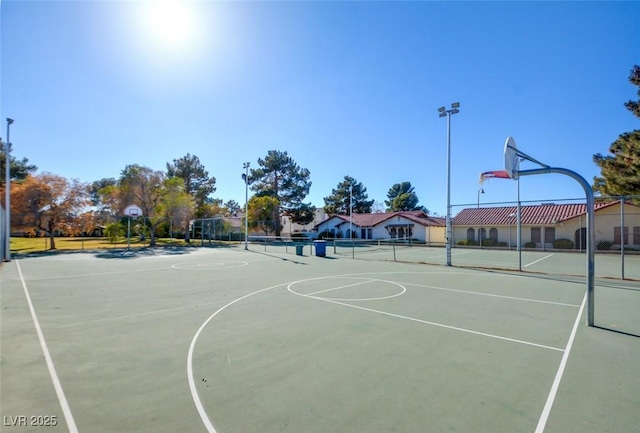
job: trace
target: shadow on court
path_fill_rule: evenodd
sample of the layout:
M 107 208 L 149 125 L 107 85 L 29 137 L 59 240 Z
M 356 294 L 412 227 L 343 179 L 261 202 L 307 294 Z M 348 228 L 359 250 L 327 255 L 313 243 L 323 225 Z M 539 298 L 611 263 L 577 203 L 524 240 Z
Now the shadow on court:
M 277 259 L 279 259 L 286 262 L 290 262 L 294 264 L 305 265 L 307 265 L 307 263 L 302 262 L 275 255 L 264 252 L 249 250 L 250 252 L 261 255 Z
M 133 259 L 141 257 L 177 256 L 180 256 L 192 253 L 195 249 L 191 247 L 163 247 L 159 248 L 151 248 L 131 249 L 105 250 L 95 253 L 95 258 L 108 259 Z

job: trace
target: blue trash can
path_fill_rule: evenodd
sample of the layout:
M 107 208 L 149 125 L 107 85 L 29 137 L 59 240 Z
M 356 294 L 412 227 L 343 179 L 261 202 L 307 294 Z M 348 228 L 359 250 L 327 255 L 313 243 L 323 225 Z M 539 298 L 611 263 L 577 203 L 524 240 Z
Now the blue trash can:
M 323 240 L 315 240 L 314 243 L 315 250 L 316 254 L 316 256 L 321 257 L 325 257 L 326 255 L 326 244 L 327 242 Z
M 299 244 L 297 244 L 296 247 L 296 255 L 301 256 L 303 255 L 303 245 Z

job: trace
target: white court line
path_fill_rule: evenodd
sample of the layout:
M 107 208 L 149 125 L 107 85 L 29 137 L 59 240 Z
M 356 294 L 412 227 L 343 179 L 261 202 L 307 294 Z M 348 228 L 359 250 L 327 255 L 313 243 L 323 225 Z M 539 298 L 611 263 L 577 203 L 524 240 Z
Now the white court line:
M 49 351 L 33 305 L 18 261 L 16 259 L 15 261 L 23 288 L 28 305 L 34 324 L 45 359 L 48 370 L 64 416 L 70 433 L 77 433 L 78 431 L 72 414 L 57 374 Z
M 548 255 L 532 262 L 525 265 L 523 266 L 526 267 L 527 267 L 541 261 L 546 259 L 554 255 L 553 253 L 552 253 Z
M 324 298 L 305 295 L 290 290 L 290 287 L 297 283 L 325 279 L 329 278 L 368 275 L 372 273 L 368 272 L 366 273 L 346 274 L 329 277 L 319 277 L 299 280 L 288 283 L 283 283 L 255 291 L 229 302 L 209 316 L 196 332 L 189 347 L 187 357 L 187 374 L 189 387 L 193 401 L 204 425 L 209 433 L 217 433 L 217 432 L 208 416 L 199 396 L 193 375 L 193 354 L 198 338 L 206 326 L 220 313 L 229 307 L 251 296 L 270 290 L 287 285 L 290 293 L 310 299 L 318 300 L 328 302 L 353 308 L 417 322 L 473 334 L 542 348 L 557 351 L 565 351 L 562 349 L 538 344 L 480 332 L 422 320 L 371 309 Z M 380 272 L 383 274 L 395 274 L 399 272 Z
M 453 256 L 458 256 L 468 254 L 472 253 L 470 252 L 472 251 L 467 251 L 465 252 L 455 252 L 451 254 L 453 258 Z M 440 255 L 429 256 L 426 258 L 442 258 L 442 254 L 438 254 Z
M 557 372 L 553 383 L 535 431 L 535 433 L 543 433 L 547 422 L 563 375 L 572 347 L 583 312 L 586 302 L 587 294 L 585 293 L 582 304 L 575 320 L 568 342 L 566 346 Z
M 478 292 L 447 288 L 435 286 L 419 284 L 415 283 L 403 283 L 402 284 L 411 286 L 424 287 L 444 291 L 456 292 L 475 295 L 482 296 L 501 298 L 526 302 L 530 302 L 548 304 L 562 306 L 572 307 L 577 308 L 581 305 L 570 304 L 551 301 L 538 300 L 534 299 L 517 297 L 502 295 L 483 293 Z
M 372 279 L 368 279 L 368 280 L 355 283 L 337 287 L 323 290 L 306 294 L 308 296 L 313 296 L 319 294 L 328 292 L 338 290 L 345 288 L 351 287 L 376 281 L 378 280 Z
M 444 328 L 482 336 L 532 346 L 563 352 L 564 349 L 544 345 L 500 336 L 467 329 L 424 320 L 373 309 L 329 299 L 304 295 L 295 292 L 291 292 L 311 299 L 315 299 L 365 311 L 371 312 L 392 317 L 403 319 L 420 323 Z
M 238 298 L 228 303 L 213 313 L 200 327 L 197 331 L 192 340 L 189 347 L 187 357 L 187 372 L 189 388 L 196 408 L 205 427 L 209 433 L 217 433 L 216 430 L 208 416 L 198 394 L 193 375 L 193 354 L 197 340 L 202 332 L 209 322 L 221 312 L 236 303 L 256 294 L 270 290 L 287 284 L 288 283 L 284 283 L 258 290 Z

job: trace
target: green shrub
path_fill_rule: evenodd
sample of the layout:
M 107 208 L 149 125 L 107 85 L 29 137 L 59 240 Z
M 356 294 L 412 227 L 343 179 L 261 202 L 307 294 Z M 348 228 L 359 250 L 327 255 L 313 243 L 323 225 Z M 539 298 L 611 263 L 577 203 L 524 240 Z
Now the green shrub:
M 105 228 L 105 235 L 109 240 L 109 241 L 113 243 L 117 242 L 118 237 L 124 236 L 125 231 L 123 226 L 118 222 L 109 224 Z
M 333 233 L 327 230 L 324 231 L 318 234 L 318 239 L 334 239 L 335 237 Z
M 536 247 L 536 243 L 534 242 L 526 242 L 524 245 L 525 248 L 534 248 Z
M 597 242 L 596 248 L 599 250 L 610 250 L 613 243 L 609 241 L 605 240 L 601 240 Z
M 313 238 L 312 233 L 306 232 L 295 232 L 291 234 L 291 238 L 294 240 L 303 241 L 309 240 Z
M 553 247 L 557 249 L 573 249 L 574 247 L 574 242 L 568 239 L 556 239 L 553 243 Z
M 507 247 L 508 245 L 508 243 L 503 241 L 499 241 L 501 242 L 498 242 L 498 247 Z
M 488 238 L 482 240 L 482 246 L 491 247 L 497 246 L 496 245 L 496 241 L 493 239 Z

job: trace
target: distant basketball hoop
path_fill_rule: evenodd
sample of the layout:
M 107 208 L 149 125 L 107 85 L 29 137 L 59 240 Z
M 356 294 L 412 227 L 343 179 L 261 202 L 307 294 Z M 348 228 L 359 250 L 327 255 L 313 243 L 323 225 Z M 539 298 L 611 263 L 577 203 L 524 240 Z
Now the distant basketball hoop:
M 136 217 L 142 216 L 142 209 L 138 206 L 134 204 L 127 206 L 124 210 L 124 214 L 129 217 L 134 218 L 138 218 Z
M 128 224 L 127 225 L 127 249 L 130 249 L 130 243 L 131 223 L 131 219 L 140 217 L 143 214 L 142 209 L 138 206 L 134 204 L 127 206 L 124 210 L 124 214 L 128 217 L 127 220 Z

